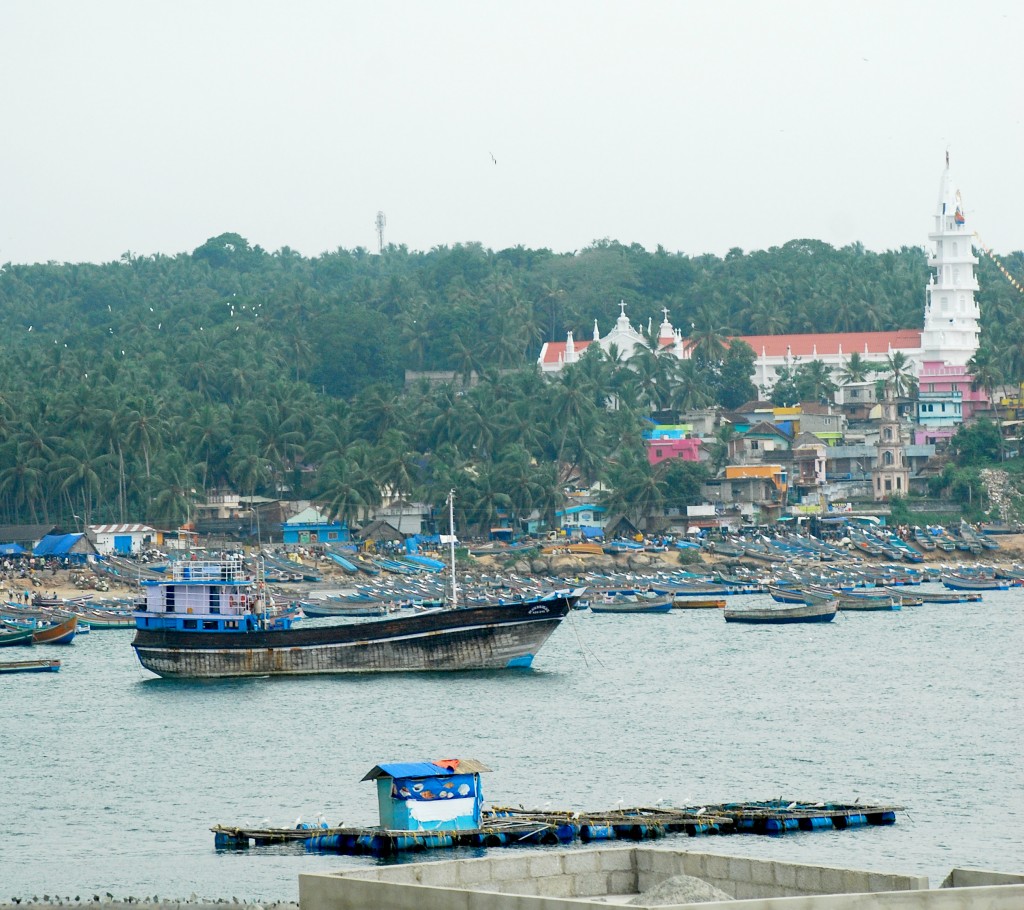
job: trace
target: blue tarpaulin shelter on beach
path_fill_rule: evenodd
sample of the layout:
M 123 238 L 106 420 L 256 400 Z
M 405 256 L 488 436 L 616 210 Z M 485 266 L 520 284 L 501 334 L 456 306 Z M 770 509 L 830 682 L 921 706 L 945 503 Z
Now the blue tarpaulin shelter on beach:
M 5 543 L 0 545 L 0 556 L 13 556 L 26 554 L 28 552 L 17 543 Z
M 50 534 L 45 536 L 33 546 L 32 552 L 35 557 L 52 557 L 71 560 L 77 562 L 84 562 L 89 555 L 96 555 L 96 550 L 92 543 L 84 533 L 72 533 L 68 534 Z

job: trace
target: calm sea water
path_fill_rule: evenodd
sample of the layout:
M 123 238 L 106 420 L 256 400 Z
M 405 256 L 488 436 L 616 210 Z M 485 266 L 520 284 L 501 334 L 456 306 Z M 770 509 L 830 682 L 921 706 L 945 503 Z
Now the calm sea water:
M 987 594 L 982 604 L 928 605 L 894 613 L 840 614 L 832 624 L 770 628 L 727 625 L 717 610 L 678 611 L 660 616 L 574 614 L 555 632 L 530 671 L 450 675 L 402 675 L 184 683 L 159 680 L 140 668 L 129 645 L 131 632 L 93 632 L 58 653 L 64 664 L 60 674 L 0 676 L 0 897 L 101 895 L 270 899 L 296 899 L 298 874 L 373 861 L 287 849 L 215 852 L 211 824 L 288 823 L 323 812 L 331 823 L 376 824 L 375 787 L 359 780 L 378 761 L 468 756 L 490 764 L 484 791 L 490 803 L 596 809 L 669 800 L 677 805 L 775 797 L 897 803 L 908 807 L 893 827 L 786 835 L 679 838 L 680 845 L 708 851 L 929 875 L 936 885 L 954 864 L 1024 872 L 1024 714 L 1022 710 L 1024 589 Z M 460 853 L 443 850 L 430 856 L 444 860 Z

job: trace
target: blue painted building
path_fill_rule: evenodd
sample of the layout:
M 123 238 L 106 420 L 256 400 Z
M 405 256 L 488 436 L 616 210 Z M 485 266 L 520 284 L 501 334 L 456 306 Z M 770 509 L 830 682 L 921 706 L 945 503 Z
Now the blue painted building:
M 287 545 L 311 545 L 349 542 L 351 538 L 347 523 L 333 521 L 313 507 L 308 507 L 281 524 L 282 534 L 282 542 Z
M 606 518 L 606 510 L 604 506 L 592 504 L 583 504 L 569 507 L 563 510 L 559 510 L 555 513 L 561 529 L 570 534 L 574 532 L 582 532 L 584 528 L 602 530 L 604 529 Z
M 491 770 L 474 759 L 441 759 L 433 762 L 402 762 L 377 765 L 367 773 L 363 780 L 376 780 L 380 823 L 381 827 L 391 830 L 423 831 L 474 830 L 480 827 L 483 797 L 479 773 Z
M 284 544 L 305 545 L 311 545 L 328 543 L 349 542 L 350 537 L 347 525 L 337 522 L 324 522 L 320 523 L 300 523 L 292 524 L 286 523 L 282 525 L 282 539 Z

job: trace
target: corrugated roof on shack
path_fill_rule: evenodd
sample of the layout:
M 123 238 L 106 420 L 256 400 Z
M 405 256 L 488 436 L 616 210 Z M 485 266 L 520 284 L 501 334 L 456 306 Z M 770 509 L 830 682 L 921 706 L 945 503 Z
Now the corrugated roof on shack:
M 375 780 L 377 784 L 378 803 L 381 827 L 391 830 L 474 830 L 480 827 L 483 797 L 479 774 L 491 769 L 475 759 L 440 759 L 432 762 L 400 762 L 377 765 L 366 774 L 362 780 Z

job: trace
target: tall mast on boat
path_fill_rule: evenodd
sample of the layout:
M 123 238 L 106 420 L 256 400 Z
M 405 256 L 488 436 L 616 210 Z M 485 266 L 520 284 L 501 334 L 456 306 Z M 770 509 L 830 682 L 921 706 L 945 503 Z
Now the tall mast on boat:
M 451 583 L 451 602 L 450 607 L 455 608 L 458 604 L 458 599 L 456 569 L 455 558 L 455 548 L 456 538 L 454 520 L 454 498 L 455 492 L 453 488 L 449 494 L 448 500 L 449 510 L 449 533 L 448 537 L 450 561 Z

